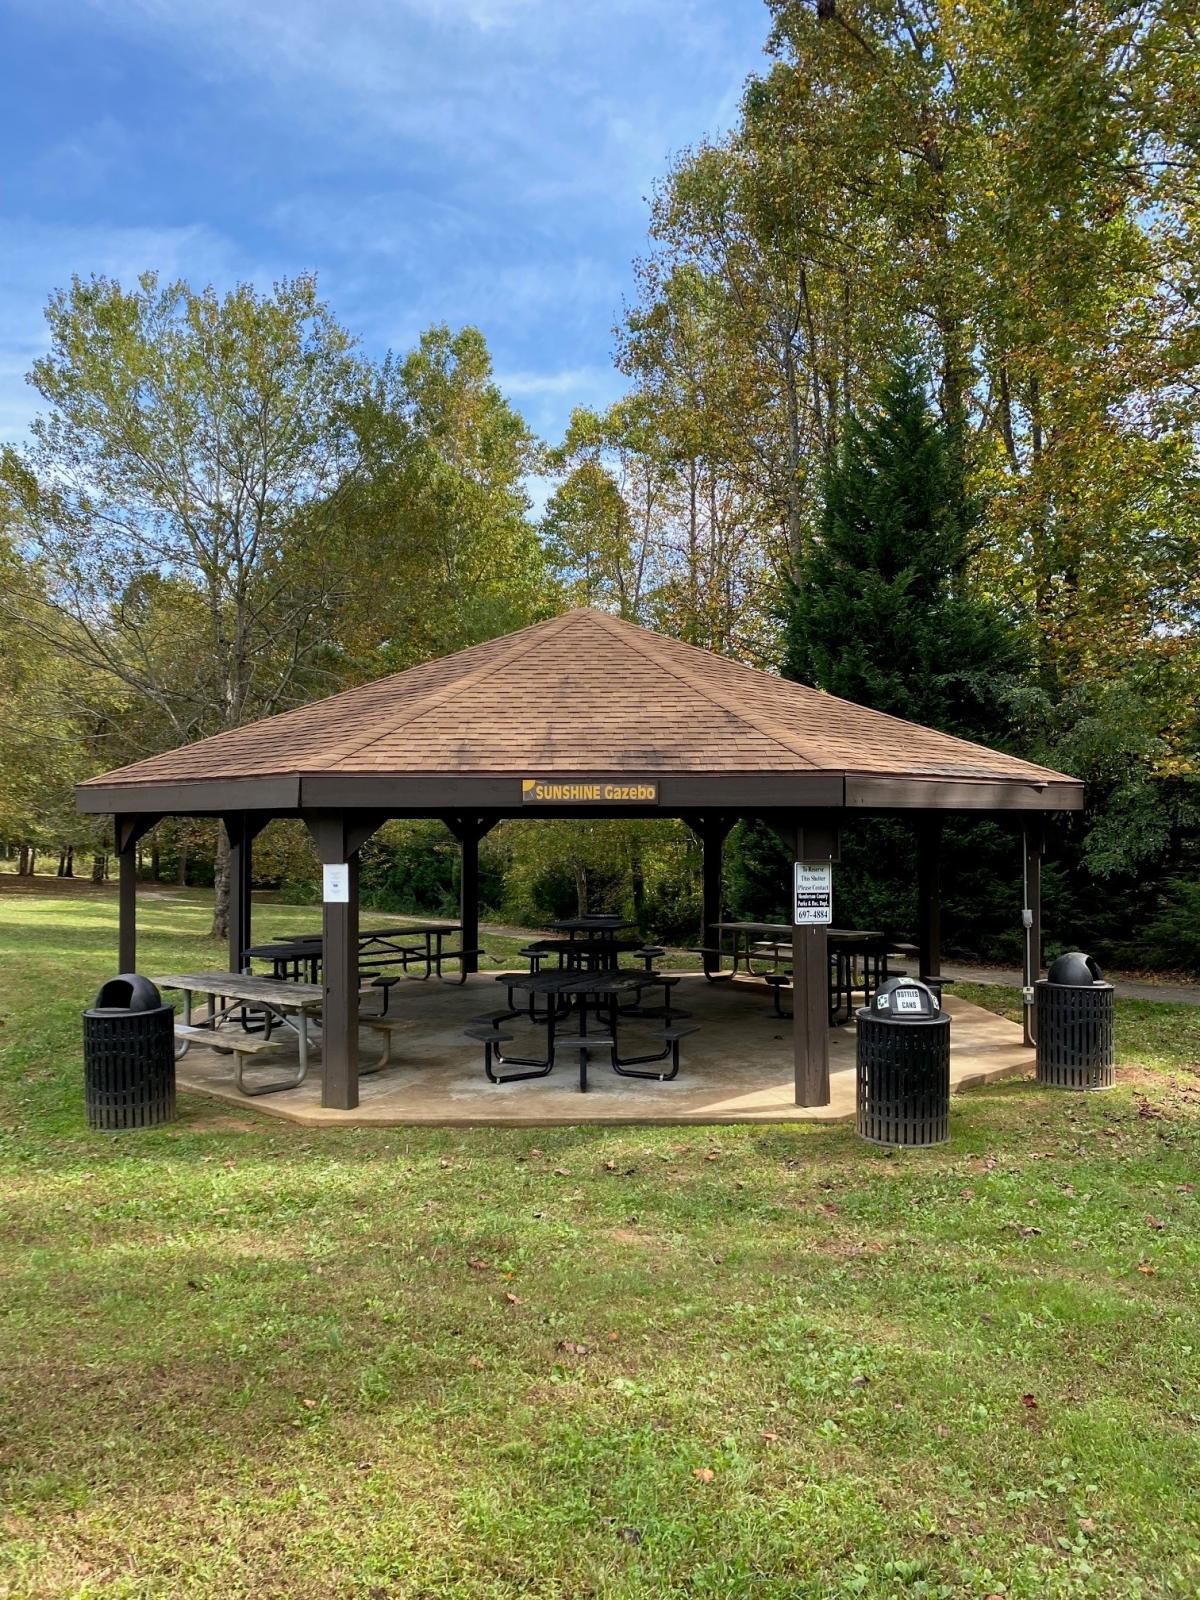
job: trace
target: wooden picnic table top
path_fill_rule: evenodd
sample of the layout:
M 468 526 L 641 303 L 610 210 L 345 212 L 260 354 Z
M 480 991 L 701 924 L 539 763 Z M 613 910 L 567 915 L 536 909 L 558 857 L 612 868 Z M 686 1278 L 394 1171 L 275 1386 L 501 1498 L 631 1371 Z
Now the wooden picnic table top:
M 189 992 L 218 995 L 225 999 L 268 1004 L 278 1009 L 305 1010 L 323 1004 L 324 992 L 322 985 L 277 980 L 218 970 L 207 970 L 192 973 L 172 974 L 154 977 L 150 980 L 160 988 L 177 989 Z
M 723 931 L 754 933 L 770 936 L 791 937 L 793 925 L 742 921 L 720 921 L 711 925 Z M 880 930 L 859 930 L 828 927 L 825 931 L 829 938 L 841 940 L 877 940 L 886 937 Z
M 547 925 L 551 930 L 569 933 L 593 933 L 607 936 L 622 930 L 637 927 L 636 921 L 616 915 L 610 916 L 606 916 L 566 918 L 553 921 Z
M 389 939 L 399 939 L 409 936 L 426 936 L 439 933 L 461 933 L 461 924 L 416 924 L 405 926 L 359 930 L 358 936 L 359 942 Z M 323 934 L 319 932 L 284 936 L 280 942 L 289 946 L 312 946 L 319 947 L 323 945 Z
M 264 959 L 308 959 L 311 954 L 319 954 L 320 940 L 311 941 L 295 939 L 276 942 L 263 943 L 245 947 L 243 953 L 246 956 Z
M 551 972 L 511 974 L 497 974 L 496 981 L 535 994 L 617 993 L 636 988 L 645 988 L 663 981 L 661 975 L 625 969 L 602 969 L 584 974 L 574 970 L 558 970 Z

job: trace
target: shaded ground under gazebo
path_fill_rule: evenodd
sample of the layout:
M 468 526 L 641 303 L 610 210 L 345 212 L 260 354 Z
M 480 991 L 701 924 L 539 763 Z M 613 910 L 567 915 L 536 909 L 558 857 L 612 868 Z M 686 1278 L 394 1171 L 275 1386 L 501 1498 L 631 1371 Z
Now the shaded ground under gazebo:
M 1040 975 L 1040 875 L 1046 814 L 1082 807 L 1082 784 L 1049 769 L 854 705 L 590 610 L 579 610 L 310 705 L 110 772 L 78 786 L 81 810 L 114 815 L 120 879 L 119 968 L 136 968 L 135 848 L 139 839 L 165 815 L 218 816 L 228 833 L 232 878 L 228 967 L 240 973 L 251 938 L 252 840 L 274 818 L 299 817 L 312 833 L 322 864 L 346 867 L 348 898 L 325 902 L 321 1106 L 347 1112 L 359 1106 L 358 855 L 363 843 L 390 817 L 439 818 L 461 842 L 463 946 L 478 946 L 478 841 L 499 822 L 512 817 L 654 817 L 682 819 L 703 842 L 703 945 L 720 919 L 722 841 L 739 818 L 761 818 L 787 842 L 797 862 L 825 866 L 838 862 L 840 829 L 855 818 L 890 815 L 911 821 L 918 886 L 920 969 L 930 975 L 940 971 L 939 855 L 942 820 L 953 812 L 1008 823 L 1023 839 L 1023 879 L 1013 910 L 1028 928 L 1025 982 Z M 826 929 L 793 925 L 792 1089 L 797 1107 L 831 1107 Z

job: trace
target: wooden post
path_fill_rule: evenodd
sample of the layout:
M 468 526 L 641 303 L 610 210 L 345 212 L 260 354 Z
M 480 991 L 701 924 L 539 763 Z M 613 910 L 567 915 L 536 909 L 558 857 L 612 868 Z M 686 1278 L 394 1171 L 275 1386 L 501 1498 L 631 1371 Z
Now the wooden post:
M 828 1044 L 829 1035 L 828 960 L 828 933 L 825 925 L 797 924 L 793 919 L 792 932 L 793 980 L 793 1030 L 795 1102 L 798 1106 L 818 1107 L 830 1104 Z M 801 863 L 831 866 L 838 853 L 837 830 L 830 825 L 808 825 L 795 831 L 794 860 Z M 792 883 L 788 883 L 788 896 L 792 899 Z
M 119 892 L 118 969 L 121 973 L 133 973 L 136 969 L 136 851 L 134 845 L 118 851 Z
M 721 920 L 723 900 L 723 844 L 736 819 L 723 815 L 716 815 L 684 819 L 702 843 L 702 911 L 700 935 L 702 949 L 719 948 L 720 938 L 714 926 Z M 702 958 L 705 973 L 716 970 L 719 961 L 716 957 L 704 954 Z
M 252 843 L 244 812 L 223 818 L 229 849 L 228 965 L 231 972 L 241 973 L 245 966 L 244 950 L 253 942 L 250 888 Z
M 340 902 L 325 901 L 323 907 L 323 980 L 322 1047 L 323 1073 L 322 1106 L 353 1110 L 359 1103 L 358 1056 L 359 1003 L 358 944 L 359 918 L 358 854 L 354 851 L 345 862 L 349 878 L 348 901 Z
M 941 971 L 941 926 L 940 861 L 942 837 L 942 820 L 937 815 L 924 815 L 917 821 L 918 936 L 920 972 L 916 976 L 939 976 Z
M 130 973 L 136 970 L 137 947 L 136 930 L 136 859 L 138 842 L 160 819 L 159 814 L 125 815 L 114 815 L 114 839 L 118 861 L 118 968 L 121 973 Z
M 334 812 L 317 814 L 304 819 L 314 840 L 322 866 L 343 864 L 347 869 L 348 893 L 346 901 L 323 900 L 322 1107 L 353 1110 L 359 1103 L 358 1039 L 359 1021 L 359 894 L 358 851 L 379 825 L 381 817 Z
M 1022 919 L 1025 934 L 1023 972 L 1024 989 L 1030 992 L 1041 975 L 1042 961 L 1041 890 L 1042 859 L 1044 852 L 1044 819 L 1040 816 L 1026 822 L 1023 829 L 1023 886 Z M 1023 1008 L 1023 1029 L 1025 1046 L 1032 1046 L 1035 1042 L 1033 1028 L 1033 1006 L 1027 998 Z
M 457 816 L 444 819 L 448 828 L 460 843 L 460 909 L 461 945 L 464 950 L 476 951 L 479 944 L 479 842 L 496 825 L 495 820 L 480 816 Z M 466 974 L 479 971 L 478 955 L 462 956 L 462 969 Z
M 464 952 L 477 950 L 479 935 L 479 836 L 473 831 L 466 831 L 460 842 L 460 903 L 461 945 L 464 953 L 461 959 L 463 972 L 472 973 L 478 971 L 478 956 Z

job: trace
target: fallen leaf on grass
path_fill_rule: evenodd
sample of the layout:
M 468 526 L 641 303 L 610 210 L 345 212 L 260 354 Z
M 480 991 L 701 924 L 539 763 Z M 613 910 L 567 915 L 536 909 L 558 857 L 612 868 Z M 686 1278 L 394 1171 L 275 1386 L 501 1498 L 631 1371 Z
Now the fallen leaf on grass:
M 1162 1220 L 1151 1214 L 1145 1218 L 1147 1226 L 1157 1231 L 1161 1231 L 1165 1229 L 1166 1223 Z
M 310 1398 L 302 1399 L 301 1403 L 305 1409 L 312 1410 L 316 1408 L 318 1403 L 316 1400 Z
M 1028 1410 L 1032 1411 L 1038 1409 L 1038 1403 L 1034 1395 L 1030 1393 L 1026 1393 L 1021 1396 L 1021 1404 Z
M 506 1302 L 513 1305 L 518 1305 L 523 1303 L 520 1297 L 511 1291 L 505 1291 L 503 1297 Z
M 467 1264 L 470 1269 L 481 1272 L 489 1270 L 489 1263 L 479 1258 L 472 1258 L 468 1260 Z
M 484 1370 L 487 1364 L 480 1358 L 474 1355 L 468 1358 L 468 1366 L 476 1370 Z
M 608 1342 L 616 1342 L 619 1338 L 619 1334 L 616 1332 L 609 1332 L 607 1335 Z
M 569 1176 L 568 1170 L 564 1168 L 559 1167 L 554 1169 L 554 1176 L 564 1177 Z
M 590 1345 L 563 1340 L 558 1342 L 556 1346 L 556 1350 L 573 1355 L 588 1355 L 590 1351 Z
M 703 1467 L 694 1469 L 693 1476 L 698 1482 L 707 1483 L 714 1481 L 715 1476 L 714 1470 L 708 1467 Z
M 763 1440 L 769 1443 L 773 1443 L 778 1442 L 780 1436 L 777 1432 L 769 1430 L 762 1430 L 760 1436 Z
M 1138 1262 L 1137 1271 L 1145 1275 L 1156 1275 L 1158 1269 L 1146 1260 Z
M 629 1545 L 639 1545 L 642 1541 L 643 1536 L 641 1530 L 635 1527 L 621 1527 L 618 1537 L 625 1543 Z

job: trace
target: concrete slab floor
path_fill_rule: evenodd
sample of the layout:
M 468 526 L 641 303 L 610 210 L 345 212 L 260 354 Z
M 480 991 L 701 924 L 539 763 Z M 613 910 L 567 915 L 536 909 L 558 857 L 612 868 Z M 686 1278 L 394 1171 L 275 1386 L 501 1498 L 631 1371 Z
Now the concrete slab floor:
M 681 1073 L 673 1082 L 620 1078 L 599 1060 L 591 1063 L 588 1094 L 579 1093 L 577 1071 L 568 1057 L 548 1077 L 494 1086 L 484 1076 L 482 1046 L 462 1033 L 473 1017 L 504 1005 L 504 994 L 491 974 L 477 974 L 460 987 L 431 982 L 400 983 L 392 989 L 391 1016 L 408 1024 L 393 1040 L 391 1067 L 360 1080 L 360 1106 L 351 1112 L 321 1108 L 319 1052 L 304 1084 L 292 1090 L 249 1099 L 235 1089 L 231 1057 L 194 1045 L 178 1063 L 178 1086 L 309 1126 L 542 1126 L 584 1123 L 643 1124 L 834 1121 L 854 1116 L 855 1039 L 852 1025 L 830 1032 L 831 1103 L 821 1108 L 799 1108 L 793 1102 L 792 1024 L 774 1016 L 766 986 L 741 980 L 711 984 L 697 974 L 681 975 L 676 1002 L 701 1028 L 683 1041 Z M 1023 1046 L 1020 1026 L 949 994 L 944 1002 L 952 1017 L 951 1074 L 953 1091 L 1032 1069 L 1033 1054 Z M 250 1058 L 246 1082 L 262 1081 L 295 1059 L 294 1043 Z M 652 1034 L 662 1023 L 627 1021 L 629 1039 L 653 1050 Z M 535 1056 L 543 1033 L 527 1025 L 510 1048 Z M 378 1035 L 362 1031 L 363 1066 L 379 1057 Z

